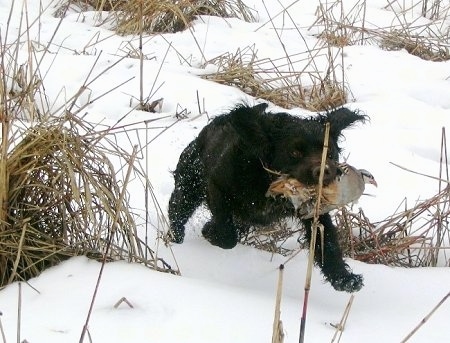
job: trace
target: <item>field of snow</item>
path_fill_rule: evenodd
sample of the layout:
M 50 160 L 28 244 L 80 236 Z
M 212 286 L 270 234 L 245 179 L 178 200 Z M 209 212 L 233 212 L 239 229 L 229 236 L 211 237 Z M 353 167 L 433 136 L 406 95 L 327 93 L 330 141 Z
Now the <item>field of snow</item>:
M 151 123 L 147 134 L 152 140 L 145 160 L 155 196 L 164 213 L 173 187 L 171 174 L 183 149 L 212 117 L 226 111 L 242 100 L 253 104 L 259 101 L 234 88 L 200 78 L 210 66 L 203 67 L 204 62 L 227 52 L 254 45 L 260 58 L 282 58 L 284 54 L 277 32 L 289 54 L 302 53 L 316 42 L 314 29 L 307 29 L 314 21 L 318 1 L 244 1 L 257 12 L 258 22 L 248 23 L 240 20 L 203 16 L 194 22 L 192 29 L 177 33 L 144 37 L 144 93 L 164 100 L 160 114 L 134 110 L 139 92 L 139 58 L 128 57 L 138 45 L 138 36 L 118 36 L 106 26 L 97 26 L 97 12 L 71 12 L 62 20 L 53 16 L 57 3 L 48 0 L 16 1 L 10 18 L 11 0 L 0 0 L 0 37 L 3 45 L 18 38 L 22 14 L 28 16 L 30 22 L 39 17 L 22 38 L 17 64 L 26 62 L 29 40 L 37 51 L 48 49 L 40 68 L 51 111 L 57 109 L 75 94 L 93 69 L 91 79 L 101 74 L 77 100 L 77 107 L 87 105 L 83 112 L 89 121 L 106 125 L 136 123 L 136 136 L 144 137 L 145 120 L 162 118 Z M 269 342 L 271 338 L 279 264 L 285 264 L 281 311 L 286 343 L 298 342 L 308 252 L 302 251 L 291 259 L 242 245 L 228 251 L 212 246 L 202 238 L 200 231 L 207 214 L 203 209 L 189 223 L 185 243 L 171 247 L 182 276 L 156 272 L 139 265 L 117 262 L 106 264 L 89 324 L 89 341 L 96 343 L 135 342 L 182 343 L 231 342 Z M 372 172 L 380 186 L 368 189 L 373 196 L 363 197 L 358 204 L 372 221 L 380 220 L 393 213 L 406 197 L 410 206 L 437 193 L 439 184 L 436 180 L 408 172 L 395 166 L 391 162 L 424 174 L 438 176 L 440 165 L 441 131 L 450 127 L 450 62 L 435 62 L 423 60 L 404 51 L 385 51 L 374 43 L 344 47 L 344 74 L 351 95 L 347 107 L 361 110 L 371 118 L 370 122 L 348 130 L 341 144 L 349 163 Z M 13 283 L 0 291 L 0 319 L 3 342 L 55 343 L 79 341 L 101 264 L 80 256 L 47 270 L 27 283 Z M 355 296 L 341 341 L 348 343 L 401 342 L 450 290 L 449 253 L 439 267 L 410 269 L 368 264 L 348 259 L 354 272 L 364 274 L 365 286 Z M 305 342 L 330 342 L 350 298 L 349 294 L 337 292 L 322 280 L 319 270 L 314 268 L 310 297 Z M 408 341 L 418 343 L 450 342 L 450 302 L 446 301 Z M 395 26 L 399 17 L 412 21 L 419 17 L 420 5 L 403 14 L 396 3 L 386 8 L 388 1 L 367 1 L 366 25 L 372 29 Z M 130 203 L 144 223 L 144 192 L 139 181 L 129 185 Z M 287 110 L 271 105 L 269 109 L 286 111 L 298 115 L 311 115 L 308 111 L 298 108 Z M 176 263 L 167 248 L 159 247 L 159 253 L 170 263 Z M 189 118 L 177 121 L 174 114 L 185 108 Z M 155 212 L 149 214 L 152 226 L 159 221 Z M 448 30 L 449 16 L 439 24 Z M 291 17 L 301 30 L 303 41 L 291 21 Z M 123 297 L 133 306 L 123 303 L 113 307 Z M 289 16 L 282 12 L 281 3 L 289 9 Z M 129 140 L 124 138 L 123 146 L 132 148 Z M 414 24 L 425 23 L 428 19 L 422 18 Z M 354 0 L 345 4 L 349 10 Z M 203 108 L 199 114 L 198 98 Z M 106 92 L 105 96 L 87 103 Z

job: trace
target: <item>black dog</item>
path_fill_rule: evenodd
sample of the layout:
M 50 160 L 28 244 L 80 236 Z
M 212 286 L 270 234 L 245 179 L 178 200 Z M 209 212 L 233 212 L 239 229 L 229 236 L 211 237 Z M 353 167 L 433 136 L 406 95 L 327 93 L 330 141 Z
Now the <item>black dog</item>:
M 274 177 L 267 169 L 287 174 L 305 184 L 309 185 L 318 184 L 324 139 L 325 123 L 330 122 L 329 151 L 324 178 L 324 186 L 336 179 L 338 157 L 340 150 L 337 143 L 342 131 L 356 121 L 364 121 L 366 117 L 343 107 L 323 115 L 309 118 L 300 118 L 284 113 L 266 113 L 267 103 L 255 106 L 239 105 L 229 113 L 217 117 L 203 129 L 181 154 L 178 164 L 174 172 L 175 188 L 171 196 L 168 210 L 172 240 L 177 243 L 183 242 L 186 223 L 198 206 L 205 202 L 212 214 L 212 218 L 202 229 L 203 236 L 212 244 L 227 249 L 232 248 L 238 243 L 240 233 L 244 233 L 252 226 L 267 225 L 288 217 L 295 217 L 295 210 L 291 202 L 282 197 L 265 197 L 266 192 Z M 316 239 L 315 260 L 320 267 L 325 277 L 336 290 L 352 292 L 360 289 L 363 284 L 362 276 L 353 274 L 343 259 L 341 250 L 338 243 L 336 229 L 329 214 L 319 216 L 320 223 L 324 226 L 323 255 L 320 235 Z M 310 242 L 312 220 L 302 220 L 306 230 L 306 239 Z

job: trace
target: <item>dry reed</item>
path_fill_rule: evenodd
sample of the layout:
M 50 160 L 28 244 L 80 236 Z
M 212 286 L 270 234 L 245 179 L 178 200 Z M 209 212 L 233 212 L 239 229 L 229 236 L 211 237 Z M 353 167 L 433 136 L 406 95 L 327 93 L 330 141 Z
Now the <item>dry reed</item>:
M 403 30 L 394 29 L 386 32 L 381 35 L 380 46 L 386 50 L 399 50 L 404 49 L 409 53 L 422 59 L 437 62 L 450 60 L 450 55 L 449 44 L 445 43 L 445 39 L 429 37 L 411 33 Z
M 243 49 L 239 49 L 234 53 L 225 53 L 210 60 L 205 64 L 214 64 L 218 71 L 202 76 L 206 79 L 238 88 L 251 96 L 264 99 L 285 108 L 301 107 L 313 111 L 320 111 L 338 107 L 347 102 L 347 90 L 343 83 L 338 81 L 335 72 L 334 64 L 335 55 L 328 54 L 327 48 L 323 46 L 302 54 L 293 55 L 288 58 L 272 59 L 257 59 L 255 47 L 250 46 Z M 316 68 L 314 59 L 310 57 L 311 52 L 315 54 L 315 58 L 328 61 L 325 73 Z M 302 67 L 294 67 L 298 63 Z
M 335 222 L 340 229 L 340 243 L 345 255 L 367 263 L 375 263 L 396 266 L 411 267 L 445 265 L 450 265 L 450 260 L 446 252 L 450 247 L 450 227 L 445 220 L 450 214 L 450 186 L 447 186 L 438 193 L 428 199 L 418 202 L 415 206 L 396 212 L 382 221 L 372 223 L 361 208 L 356 213 L 345 207 L 338 210 L 334 213 Z M 301 231 L 298 224 L 293 223 L 293 229 L 284 222 L 271 228 L 253 229 L 241 242 L 274 253 L 279 253 L 285 256 L 295 253 L 297 248 L 292 247 L 292 240 L 298 239 Z
M 0 63 L 0 126 L 1 130 L 0 151 L 0 268 L 3 272 L 0 281 L 0 287 L 16 280 L 26 280 L 39 274 L 46 268 L 75 255 L 84 255 L 101 260 L 112 261 L 118 259 L 142 263 L 157 270 L 174 272 L 164 260 L 158 258 L 153 250 L 141 239 L 128 203 L 127 184 L 119 175 L 122 169 L 129 169 L 142 178 L 146 178 L 125 147 L 120 146 L 111 127 L 95 132 L 95 125 L 88 122 L 71 110 L 78 97 L 91 81 L 87 79 L 81 90 L 55 111 L 50 111 L 39 67 L 43 57 L 35 55 L 35 50 L 30 43 L 28 61 L 20 61 L 16 58 L 19 49 L 23 44 L 20 40 L 6 44 L 0 35 L 1 58 Z
M 448 186 L 441 191 L 427 200 L 419 202 L 411 208 L 394 214 L 379 222 L 371 223 L 361 210 L 357 213 L 352 213 L 344 208 L 336 214 L 336 219 L 339 225 L 347 230 L 342 236 L 343 244 L 348 255 L 358 260 L 370 263 L 379 263 L 389 265 L 413 267 L 424 266 L 435 266 L 439 264 L 449 265 L 450 261 L 440 261 L 440 256 L 446 257 L 445 250 L 450 248 L 450 228 L 444 219 L 450 215 L 450 187 Z
M 114 23 L 116 31 L 121 34 L 137 34 L 143 31 L 149 33 L 172 33 L 184 30 L 190 26 L 191 22 L 201 15 L 211 15 L 225 18 L 236 17 L 248 21 L 254 21 L 255 19 L 251 9 L 240 0 L 148 0 L 144 1 L 138 0 L 130 0 L 126 1 L 122 0 L 70 0 L 63 3 L 57 11 L 56 15 L 61 16 L 65 16 L 65 10 L 69 3 L 72 8 L 76 8 L 82 11 L 90 7 L 98 11 L 109 11 L 109 15 L 106 20 Z
M 0 232 L 1 267 L 5 272 L 0 281 L 2 285 L 17 280 L 24 280 L 37 275 L 44 269 L 74 255 L 84 255 L 99 259 L 107 253 L 107 261 L 123 259 L 135 262 L 143 262 L 157 269 L 165 270 L 169 269 L 166 263 L 159 267 L 153 253 L 139 238 L 133 216 L 129 211 L 127 199 L 119 197 L 125 186 L 116 177 L 116 172 L 109 158 L 112 152 L 102 144 L 97 135 L 87 131 L 81 120 L 67 113 L 63 118 L 55 117 L 31 126 L 23 132 L 22 138 L 8 153 L 6 166 L 9 186 L 7 194 L 7 216 Z M 109 251 L 105 251 L 107 239 L 112 234 L 112 241 Z M 130 158 L 120 152 L 124 161 Z M 144 259 L 144 255 L 150 253 L 151 259 Z

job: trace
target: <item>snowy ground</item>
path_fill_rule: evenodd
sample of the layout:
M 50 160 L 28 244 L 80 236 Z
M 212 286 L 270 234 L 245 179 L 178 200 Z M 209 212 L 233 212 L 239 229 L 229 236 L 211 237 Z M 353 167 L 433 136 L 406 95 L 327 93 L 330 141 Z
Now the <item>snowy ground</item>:
M 134 342 L 267 342 L 271 339 L 278 266 L 285 262 L 283 294 L 281 312 L 287 342 L 298 342 L 307 253 L 303 251 L 286 264 L 286 258 L 240 245 L 230 252 L 211 246 L 200 236 L 201 222 L 207 214 L 201 212 L 190 224 L 185 244 L 172 247 L 182 276 L 164 274 L 122 262 L 107 264 L 89 324 L 89 332 L 93 343 Z M 450 63 L 424 61 L 403 51 L 384 51 L 372 44 L 345 47 L 345 76 L 354 99 L 347 105 L 370 116 L 371 122 L 348 131 L 343 146 L 351 164 L 370 170 L 376 177 L 379 187 L 369 191 L 376 196 L 362 198 L 359 204 L 372 221 L 379 220 L 392 213 L 406 196 L 409 206 L 438 192 L 438 182 L 395 167 L 392 162 L 429 175 L 438 176 L 442 127 L 450 128 Z M 112 125 L 128 113 L 122 123 L 131 123 L 168 115 L 153 124 L 149 133 L 152 139 L 176 121 L 174 114 L 177 108 L 187 109 L 190 118 L 177 123 L 151 143 L 148 158 L 149 174 L 156 196 L 164 212 L 173 186 L 170 170 L 174 168 L 181 151 L 208 121 L 206 114 L 198 116 L 197 92 L 209 116 L 218 115 L 241 100 L 256 101 L 236 89 L 201 79 L 202 52 L 207 60 L 224 53 L 255 44 L 259 57 L 283 58 L 283 50 L 261 1 L 245 1 L 258 10 L 258 23 L 248 23 L 235 19 L 205 17 L 196 21 L 191 31 L 144 38 L 145 95 L 157 90 L 151 99 L 164 98 L 161 115 L 131 110 L 130 99 L 139 95 L 139 60 L 126 57 L 95 81 L 78 101 L 78 107 L 134 76 L 130 81 L 89 105 L 83 111 L 91 121 Z M 0 291 L 1 322 L 7 343 L 26 341 L 31 343 L 78 342 L 85 321 L 100 267 L 99 263 L 78 256 L 21 285 L 20 327 L 18 331 L 19 285 L 15 283 Z M 440 268 L 405 269 L 348 261 L 355 272 L 365 274 L 365 287 L 356 294 L 341 342 L 400 342 L 450 290 L 450 273 L 447 254 Z M 94 12 L 79 14 L 72 11 L 62 22 L 40 67 L 51 108 L 57 109 L 79 89 L 97 59 L 93 75 L 99 74 L 139 44 L 136 37 L 114 35 L 112 31 L 95 25 Z M 319 271 L 314 269 L 305 342 L 330 342 L 349 299 L 349 294 L 339 293 L 323 282 Z M 411 342 L 450 342 L 450 304 L 447 300 L 412 338 Z M 314 32 L 303 29 L 304 42 L 286 15 L 280 15 L 273 20 L 288 52 L 293 55 L 315 44 Z M 50 6 L 28 32 L 35 46 L 46 46 L 60 21 L 53 17 L 54 5 L 45 0 L 41 4 Z M 377 0 L 368 3 L 366 21 L 373 27 L 387 27 L 397 23 L 392 9 L 383 9 L 389 2 Z M 312 24 L 317 3 L 301 1 L 289 8 L 289 13 L 302 29 Z M 22 2 L 16 0 L 7 38 L 11 42 L 17 37 Z M 4 41 L 11 1 L 0 0 L 0 32 Z M 138 213 L 143 213 L 143 191 L 137 183 L 131 185 L 132 203 Z M 29 1 L 27 11 L 30 21 L 38 16 L 39 1 Z M 269 10 L 273 18 L 281 9 L 274 1 Z M 27 53 L 25 44 L 19 54 L 19 61 L 26 61 Z M 133 308 L 124 303 L 113 308 L 123 296 L 132 304 Z M 292 109 L 291 113 L 300 115 L 311 114 L 301 109 Z M 408 12 L 402 19 L 412 20 L 418 15 Z M 167 251 L 160 252 L 172 262 Z M 156 222 L 156 214 L 151 214 L 150 219 Z M 427 21 L 423 18 L 415 24 Z

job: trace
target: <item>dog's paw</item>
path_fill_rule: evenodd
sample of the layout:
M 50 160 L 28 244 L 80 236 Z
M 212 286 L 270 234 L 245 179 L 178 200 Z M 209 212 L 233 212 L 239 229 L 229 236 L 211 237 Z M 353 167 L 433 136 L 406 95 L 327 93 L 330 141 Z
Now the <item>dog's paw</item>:
M 339 291 L 343 291 L 351 293 L 359 291 L 363 286 L 363 279 L 362 275 L 349 273 L 349 274 L 331 281 L 331 283 L 335 290 Z
M 238 239 L 237 231 L 231 228 L 228 230 L 218 229 L 214 223 L 209 222 L 205 224 L 202 230 L 202 234 L 211 244 L 219 247 L 225 249 L 231 249 L 237 245 Z
M 170 230 L 167 234 L 168 241 L 179 244 L 183 243 L 184 239 L 184 232 L 182 232 L 174 230 Z

